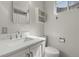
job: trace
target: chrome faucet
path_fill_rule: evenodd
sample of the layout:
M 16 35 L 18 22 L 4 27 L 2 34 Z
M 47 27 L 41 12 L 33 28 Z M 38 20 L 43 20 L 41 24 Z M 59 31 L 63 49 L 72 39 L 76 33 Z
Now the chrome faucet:
M 21 39 L 22 37 L 22 33 L 18 31 L 16 34 L 16 38 L 20 37 Z M 20 36 L 19 37 L 19 35 L 20 35 Z

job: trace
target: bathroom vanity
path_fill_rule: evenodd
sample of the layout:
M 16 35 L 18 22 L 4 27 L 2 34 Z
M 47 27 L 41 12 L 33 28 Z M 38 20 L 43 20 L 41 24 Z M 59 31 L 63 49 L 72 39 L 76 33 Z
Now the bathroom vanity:
M 0 41 L 0 43 L 2 43 L 0 46 L 0 56 L 3 57 L 42 57 L 44 54 L 44 52 L 45 40 L 39 39 L 28 40 L 24 41 L 23 39 L 11 40 L 7 40 L 9 39 Z

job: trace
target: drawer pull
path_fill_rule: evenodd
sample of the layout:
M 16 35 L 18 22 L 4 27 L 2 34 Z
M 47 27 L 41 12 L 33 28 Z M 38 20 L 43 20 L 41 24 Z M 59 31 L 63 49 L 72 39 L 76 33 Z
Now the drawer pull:
M 33 53 L 31 51 L 30 53 L 31 57 L 33 57 Z
M 25 52 L 26 57 L 30 57 L 30 54 Z

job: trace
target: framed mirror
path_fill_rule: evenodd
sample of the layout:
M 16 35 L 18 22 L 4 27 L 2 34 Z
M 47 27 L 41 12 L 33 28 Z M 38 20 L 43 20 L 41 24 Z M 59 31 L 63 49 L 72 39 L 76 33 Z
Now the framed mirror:
M 79 1 L 55 1 L 56 11 L 56 13 L 58 13 L 69 10 L 75 8 L 79 8 Z
M 57 1 L 55 2 L 56 6 L 56 12 L 59 13 L 67 10 L 68 2 L 66 1 Z
M 69 6 L 68 4 L 69 8 L 70 9 L 79 8 L 79 1 L 68 1 Z
M 29 24 L 30 22 L 30 15 L 29 6 L 29 2 L 27 1 L 14 1 L 12 2 L 13 10 L 12 8 L 13 12 L 13 18 L 12 22 L 15 24 Z
M 55 6 L 54 11 L 55 16 L 56 14 L 56 19 L 58 19 L 58 17 L 59 19 L 58 14 L 64 11 L 70 10 L 75 8 L 79 8 L 79 1 L 55 1 L 55 5 L 54 8 Z

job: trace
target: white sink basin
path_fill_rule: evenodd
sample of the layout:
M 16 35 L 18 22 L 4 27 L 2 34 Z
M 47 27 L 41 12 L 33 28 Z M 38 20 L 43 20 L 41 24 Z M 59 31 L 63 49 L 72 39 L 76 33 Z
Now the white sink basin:
M 3 40 L 1 43 L 0 41 L 1 45 L 0 46 L 16 46 L 27 42 L 34 39 L 26 38 L 24 39 L 19 39 L 9 40 L 11 39 Z M 3 41 L 4 43 L 5 44 L 2 43 Z
M 31 40 L 34 40 L 32 39 L 15 39 L 17 40 L 12 40 L 9 44 L 8 42 L 8 46 L 15 46 L 20 44 L 25 43 Z

